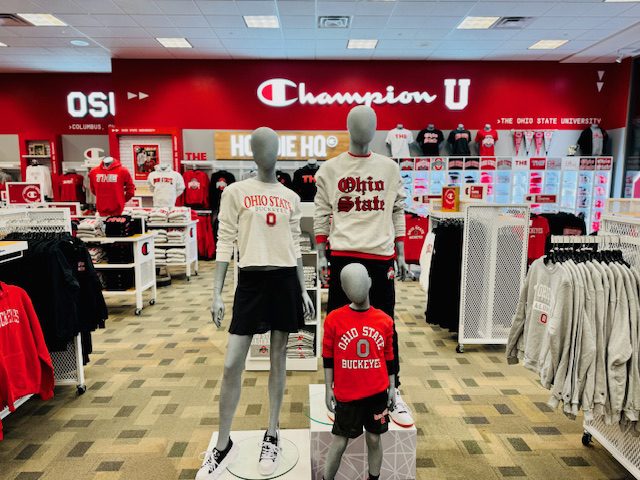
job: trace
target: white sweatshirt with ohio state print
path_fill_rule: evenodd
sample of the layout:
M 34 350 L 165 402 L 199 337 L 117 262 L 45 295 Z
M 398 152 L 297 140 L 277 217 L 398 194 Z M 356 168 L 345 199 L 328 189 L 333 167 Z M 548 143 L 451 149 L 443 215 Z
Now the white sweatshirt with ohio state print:
M 219 216 L 218 240 L 216 257 L 218 261 L 229 261 L 232 256 L 234 243 L 237 242 L 239 254 L 239 267 L 260 266 L 295 267 L 301 255 L 300 246 L 301 229 L 300 224 L 301 216 L 300 199 L 297 194 L 280 183 L 265 183 L 254 177 L 228 185 L 222 192 Z
M 334 253 L 346 255 L 380 257 L 392 258 L 395 252 L 395 239 L 405 237 L 405 223 L 404 210 L 406 197 L 398 165 L 388 157 L 374 153 L 364 156 L 356 156 L 349 153 L 343 153 L 325 162 L 316 173 L 317 191 L 315 201 L 314 232 L 319 243 L 328 240 Z
M 176 199 L 184 192 L 185 188 L 184 180 L 180 174 L 172 170 L 157 170 L 149 173 L 148 182 L 153 193 L 153 207 L 174 207 L 176 203 Z

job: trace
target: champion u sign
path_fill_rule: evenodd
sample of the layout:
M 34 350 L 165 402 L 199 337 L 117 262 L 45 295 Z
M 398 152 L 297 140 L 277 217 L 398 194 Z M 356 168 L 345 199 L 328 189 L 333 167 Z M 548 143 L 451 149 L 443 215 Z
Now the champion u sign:
M 424 103 L 432 103 L 438 98 L 438 94 L 432 94 L 426 91 L 398 91 L 394 85 L 388 85 L 384 91 L 346 92 L 309 92 L 304 82 L 297 83 L 285 78 L 274 78 L 262 82 L 257 89 L 257 95 L 259 100 L 266 105 L 273 107 L 286 107 L 298 102 L 302 105 L 318 105 L 322 106 L 335 104 L 360 105 L 367 105 L 400 104 L 404 105 Z M 444 79 L 444 102 L 447 108 L 456 111 L 463 110 L 469 104 L 469 97 L 470 79 Z

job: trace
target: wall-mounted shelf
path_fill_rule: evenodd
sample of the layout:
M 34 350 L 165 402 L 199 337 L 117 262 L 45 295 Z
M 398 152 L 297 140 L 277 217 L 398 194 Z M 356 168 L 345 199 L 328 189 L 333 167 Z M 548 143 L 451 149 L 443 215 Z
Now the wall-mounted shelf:
M 51 156 L 49 155 L 22 155 L 23 158 L 42 159 L 51 159 Z

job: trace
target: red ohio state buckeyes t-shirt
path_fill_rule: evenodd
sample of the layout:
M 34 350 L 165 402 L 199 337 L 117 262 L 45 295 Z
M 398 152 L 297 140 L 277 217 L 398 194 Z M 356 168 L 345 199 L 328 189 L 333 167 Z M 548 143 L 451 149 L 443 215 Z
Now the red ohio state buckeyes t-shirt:
M 538 258 L 542 257 L 545 253 L 546 242 L 550 234 L 550 227 L 547 219 L 541 216 L 536 216 L 531 219 L 529 231 L 528 252 L 528 263 L 530 264 Z
M 386 362 L 394 359 L 392 340 L 393 336 L 393 320 L 381 310 L 371 307 L 365 311 L 355 311 L 348 305 L 331 312 L 325 319 L 322 356 L 327 367 L 333 361 L 334 377 L 334 395 L 339 402 L 348 402 L 362 399 L 385 391 L 389 386 L 388 372 Z
M 479 147 L 479 154 L 482 156 L 494 156 L 495 152 L 495 143 L 498 139 L 498 133 L 494 129 L 486 130 L 478 130 L 475 140 Z

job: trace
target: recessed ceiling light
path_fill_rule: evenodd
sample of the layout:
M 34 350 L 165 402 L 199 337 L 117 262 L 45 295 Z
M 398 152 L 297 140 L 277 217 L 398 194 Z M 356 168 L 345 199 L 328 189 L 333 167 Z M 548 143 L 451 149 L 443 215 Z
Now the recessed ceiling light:
M 4 47 L 8 47 L 8 45 L 4 43 L 0 42 L 0 48 Z
M 488 29 L 501 18 L 499 17 L 487 17 L 467 16 L 457 27 L 457 29 Z
M 79 47 L 85 47 L 90 45 L 90 43 L 84 40 L 71 40 L 70 43 L 71 45 Z
M 53 15 L 49 14 L 18 13 L 16 15 L 35 26 L 67 26 L 67 24 L 58 18 Z
M 378 41 L 377 39 L 349 39 L 347 47 L 349 49 L 375 49 L 377 45 Z
M 528 49 L 555 49 L 567 43 L 569 40 L 541 40 L 528 47 Z
M 166 48 L 193 48 L 186 38 L 178 37 L 160 37 L 155 39 Z
M 278 17 L 274 15 L 246 15 L 242 18 L 244 18 L 245 23 L 248 28 L 280 28 Z

